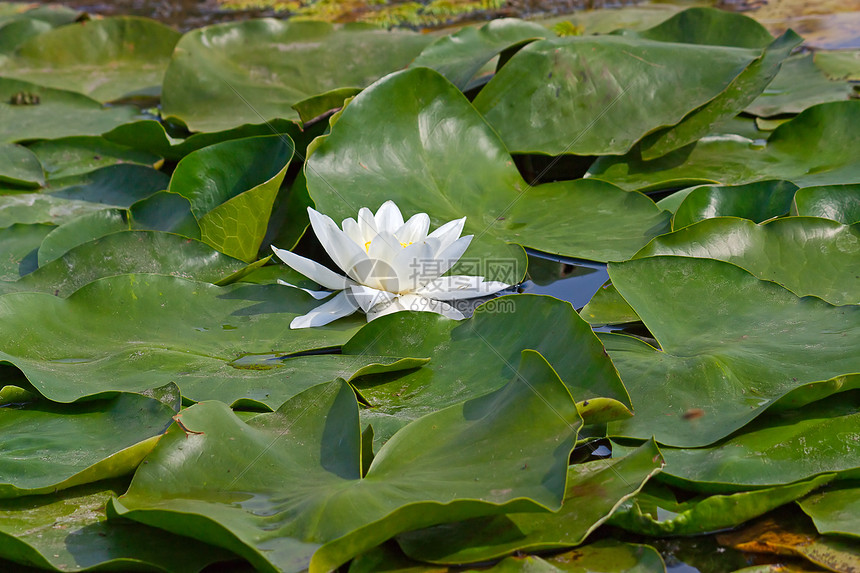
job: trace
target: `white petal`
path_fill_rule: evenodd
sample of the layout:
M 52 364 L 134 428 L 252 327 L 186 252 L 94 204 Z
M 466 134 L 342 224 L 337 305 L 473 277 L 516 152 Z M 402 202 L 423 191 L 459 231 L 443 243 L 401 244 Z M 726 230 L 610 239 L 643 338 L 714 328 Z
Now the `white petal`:
M 451 221 L 442 225 L 430 234 L 429 237 L 437 238 L 440 239 L 440 249 L 444 249 L 451 245 L 458 238 L 459 238 L 465 225 L 466 217 Z
M 274 253 L 285 263 L 293 269 L 324 287 L 333 290 L 343 290 L 354 282 L 336 273 L 316 262 L 286 250 L 279 249 L 272 246 Z
M 359 283 L 381 290 L 392 292 L 400 292 L 399 276 L 394 265 L 397 256 L 404 250 L 400 245 L 395 236 L 387 231 L 383 231 L 371 240 L 368 250 L 369 264 L 364 264 L 356 269 L 357 279 Z
M 395 273 L 398 278 L 398 289 L 391 292 L 404 292 L 413 291 L 428 282 L 438 277 L 447 270 L 434 256 L 438 250 L 439 244 L 439 239 L 428 238 L 423 241 L 411 245 L 403 249 L 394 257 L 392 264 Z
M 377 233 L 377 227 L 373 213 L 367 207 L 362 207 L 359 211 L 357 221 L 361 234 L 362 239 L 361 243 L 362 245 L 368 241 L 370 241 Z
M 363 248 L 366 241 L 358 223 L 353 218 L 347 218 L 342 223 L 342 228 L 345 234 L 354 242 L 362 248 Z
M 401 245 L 405 247 L 411 243 L 415 243 L 424 240 L 427 236 L 430 224 L 429 216 L 425 213 L 419 213 L 414 215 L 394 233 Z
M 366 313 L 376 306 L 389 303 L 395 299 L 396 295 L 390 292 L 374 289 L 366 286 L 359 285 L 348 288 L 348 295 L 352 297 L 357 305 Z
M 408 310 L 422 312 L 433 312 L 455 320 L 463 320 L 465 317 L 461 312 L 446 302 L 441 301 L 415 294 L 407 294 L 399 297 L 398 303 Z
M 473 276 L 454 275 L 439 278 L 427 284 L 416 292 L 416 294 L 439 300 L 458 300 L 486 296 L 494 294 L 511 286 L 497 281 L 484 281 L 483 277 Z
M 321 244 L 337 266 L 355 281 L 360 281 L 353 269 L 358 265 L 363 265 L 368 258 L 367 253 L 352 240 L 336 225 L 332 219 L 308 207 L 308 211 L 311 224 Z
M 441 271 L 440 275 L 448 271 L 462 256 L 468 247 L 474 235 L 467 235 L 456 240 L 446 248 L 441 249 L 436 258 L 440 262 L 440 266 L 443 270 Z
M 341 318 L 353 314 L 357 309 L 356 305 L 346 292 L 341 292 L 330 300 L 306 314 L 293 319 L 290 325 L 290 329 L 295 329 L 322 326 Z
M 384 203 L 378 210 L 375 216 L 376 228 L 377 232 L 387 231 L 393 234 L 404 225 L 403 217 L 398 207 L 393 201 L 389 200 Z
M 278 278 L 277 282 L 282 285 L 298 289 L 303 291 L 310 295 L 317 300 L 321 300 L 333 294 L 332 291 L 315 291 L 294 285 Z

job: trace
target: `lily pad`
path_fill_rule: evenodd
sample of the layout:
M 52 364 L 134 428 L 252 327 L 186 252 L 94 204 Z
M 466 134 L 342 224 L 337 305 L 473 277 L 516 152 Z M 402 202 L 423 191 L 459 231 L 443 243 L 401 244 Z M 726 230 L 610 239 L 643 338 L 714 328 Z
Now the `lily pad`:
M 185 537 L 167 534 L 154 528 L 123 520 L 106 520 L 103 509 L 110 498 L 124 492 L 128 483 L 124 480 L 111 480 L 72 488 L 58 493 L 0 501 L 0 556 L 13 560 L 22 566 L 27 565 L 54 571 L 137 570 L 141 568 L 168 573 L 196 573 L 211 563 L 233 559 L 233 554 L 216 547 Z
M 294 152 L 293 142 L 286 136 L 268 136 L 233 140 L 215 144 L 191 153 L 178 164 L 170 181 L 168 191 L 185 197 L 190 202 L 190 208 L 200 227 L 201 239 L 222 252 L 248 262 L 255 260 L 265 234 L 270 214 L 281 183 Z
M 440 525 L 432 528 L 402 534 L 396 539 L 407 556 L 423 561 L 451 564 L 477 562 L 496 558 L 518 551 L 536 551 L 577 546 L 627 499 L 636 494 L 650 477 L 660 471 L 662 458 L 655 444 L 650 441 L 623 458 L 591 462 L 570 467 L 564 503 L 556 514 L 514 513 Z
M 434 69 L 463 91 L 467 89 L 475 75 L 489 62 L 504 52 L 518 48 L 532 41 L 554 36 L 547 28 L 538 24 L 516 19 L 496 19 L 480 27 L 466 27 L 452 34 L 440 38 L 423 50 L 409 67 L 423 66 Z
M 860 515 L 860 490 L 853 481 L 842 485 L 834 483 L 835 487 L 815 493 L 798 502 L 801 509 L 812 518 L 817 530 L 823 534 L 831 534 L 860 537 L 860 519 L 856 516 Z
M 87 213 L 103 210 L 105 206 L 101 204 L 80 200 L 69 199 L 38 193 L 27 193 L 25 194 L 0 195 L 0 228 L 10 226 L 17 223 L 26 224 L 46 223 L 58 225 Z
M 746 219 L 720 217 L 701 221 L 655 239 L 636 254 L 635 258 L 663 255 L 709 258 L 730 262 L 748 271 L 759 278 L 776 282 L 799 296 L 814 295 L 834 305 L 860 304 L 860 278 L 857 273 L 860 263 L 860 226 L 848 226 L 826 219 L 807 217 L 780 218 L 760 225 Z
M 182 412 L 182 426 L 173 425 L 134 479 L 128 492 L 113 504 L 120 515 L 172 531 L 191 533 L 236 551 L 261 571 L 328 571 L 402 531 L 450 520 L 516 510 L 558 509 L 565 489 L 565 470 L 579 422 L 574 404 L 564 386 L 538 352 L 524 351 L 520 371 L 503 389 L 426 416 L 403 429 L 376 455 L 366 475 L 362 478 L 358 410 L 353 391 L 342 381 L 316 386 L 290 400 L 275 413 L 259 415 L 244 424 L 221 403 L 205 402 Z M 507 435 L 504 445 L 494 438 Z
M 8 143 L 0 143 L 0 183 L 27 188 L 37 188 L 45 184 L 45 173 L 39 159 L 31 150 L 19 145 Z
M 661 42 L 617 36 L 565 37 L 533 42 L 518 52 L 479 93 L 474 102 L 476 108 L 498 132 L 509 150 L 518 153 L 597 155 L 626 153 L 636 141 L 657 128 L 676 124 L 688 113 L 715 98 L 761 54 L 758 50 Z
M 818 105 L 807 109 L 791 120 L 781 125 L 772 132 L 765 145 L 758 145 L 751 140 L 738 136 L 721 136 L 707 137 L 652 161 L 643 161 L 636 149 L 624 157 L 601 157 L 590 167 L 586 176 L 608 181 L 626 189 L 654 190 L 703 183 L 713 183 L 727 185 L 772 179 L 788 180 L 801 187 L 860 182 L 860 165 L 853 151 L 860 143 L 860 133 L 844 128 L 860 121 L 860 101 L 845 101 Z
M 654 536 L 694 535 L 732 528 L 800 498 L 833 480 L 833 474 L 826 474 L 805 482 L 725 495 L 699 496 L 680 502 L 669 488 L 651 483 L 646 484 L 646 488 L 634 497 L 626 501 L 611 517 L 609 523 L 635 533 Z
M 492 568 L 476 570 L 497 573 L 587 573 L 591 572 L 612 573 L 653 573 L 665 571 L 665 565 L 660 555 L 654 548 L 647 545 L 627 543 L 611 540 L 602 540 L 558 555 L 541 557 L 533 556 L 512 556 L 506 558 Z
M 60 257 L 70 250 L 80 245 L 113 233 L 129 230 L 126 212 L 118 209 L 106 209 L 83 215 L 56 228 L 45 237 L 38 249 L 38 265 L 42 266 Z
M 794 195 L 794 209 L 798 215 L 805 216 L 820 217 L 838 221 L 844 224 L 852 224 L 860 222 L 860 184 L 851 185 L 837 185 L 803 188 Z
M 57 182 L 52 183 L 43 191 L 55 197 L 97 203 L 104 207 L 128 208 L 135 203 L 163 189 L 168 185 L 169 177 L 164 173 L 143 165 L 125 164 L 117 164 L 105 167 L 77 176 L 69 177 Z
M 722 46 L 755 49 L 761 50 L 773 42 L 773 38 L 766 28 L 753 19 L 738 13 L 700 6 L 686 9 L 674 15 L 670 18 L 648 29 L 633 33 L 627 32 L 624 34 L 657 41 L 690 44 Z
M 326 327 L 290 331 L 289 324 L 291 319 L 310 310 L 318 302 L 300 290 L 278 285 L 237 285 L 221 287 L 206 283 L 153 274 L 128 274 L 108 277 L 89 283 L 64 300 L 51 294 L 18 292 L 0 296 L 0 313 L 4 327 L 0 333 L 0 358 L 19 367 L 39 392 L 53 401 L 68 402 L 84 397 L 126 390 L 139 390 L 171 381 L 182 382 L 181 373 L 203 362 L 231 371 L 229 363 L 246 354 L 288 354 L 341 345 L 364 323 L 363 318 L 348 318 Z M 237 377 L 250 377 L 253 370 L 237 370 Z
M 816 51 L 814 55 L 814 62 L 816 66 L 823 71 L 826 76 L 832 80 L 843 80 L 860 81 L 860 50 L 857 49 L 853 50 L 828 50 Z
M 78 93 L 50 88 L 26 81 L 2 77 L 0 81 L 0 142 L 15 142 L 42 139 L 54 139 L 82 135 L 99 135 L 135 118 L 140 114 L 136 108 L 129 106 L 104 107 L 97 101 Z
M 293 104 L 329 90 L 346 87 L 364 87 L 386 74 L 404 67 L 431 41 L 430 37 L 410 32 L 392 32 L 366 25 L 354 24 L 337 27 L 321 22 L 306 22 L 259 19 L 211 26 L 189 32 L 179 41 L 164 78 L 162 105 L 164 113 L 169 119 L 181 121 L 192 131 L 221 131 L 247 123 L 254 124 L 279 118 L 298 119 Z
M 659 479 L 688 490 L 710 493 L 726 493 L 789 484 L 822 475 L 836 473 L 840 479 L 860 478 L 860 448 L 857 429 L 860 416 L 856 406 L 860 391 L 850 390 L 800 408 L 769 413 L 757 419 L 746 427 L 715 445 L 696 449 L 660 448 L 667 463 Z M 845 386 L 850 387 L 852 383 L 845 381 Z M 624 448 L 613 446 L 623 452 Z
M 580 316 L 591 325 L 612 325 L 639 322 L 641 319 L 610 282 L 599 289 L 588 303 L 580 310 Z
M 29 270 L 24 259 L 33 259 L 32 255 L 37 251 L 43 239 L 55 228 L 51 225 L 39 224 L 15 224 L 5 228 L 0 228 L 0 277 L 0 281 L 15 281 Z M 0 293 L 4 288 L 0 286 Z
M 143 165 L 157 169 L 161 166 L 162 160 L 160 156 L 136 150 L 110 142 L 101 137 L 71 137 L 62 139 L 37 142 L 29 146 L 30 151 L 34 152 L 40 161 L 49 179 L 56 179 L 84 174 L 109 165 L 120 164 L 132 164 Z
M 807 53 L 791 57 L 784 62 L 779 72 L 764 92 L 743 111 L 764 118 L 783 114 L 798 113 L 814 105 L 822 103 L 847 100 L 853 91 L 851 85 L 844 81 L 836 81 L 828 79 L 813 61 L 813 53 Z
M 546 252 L 599 261 L 626 259 L 650 238 L 667 230 L 668 215 L 641 194 L 627 194 L 602 182 L 564 181 L 531 187 L 522 179 L 504 145 L 458 89 L 437 73 L 424 67 L 393 74 L 360 93 L 343 111 L 329 135 L 316 141 L 305 167 L 309 193 L 317 208 L 338 221 L 355 215 L 360 207 L 375 208 L 392 198 L 406 215 L 426 211 L 435 226 L 466 215 L 465 233 L 476 235 L 459 266 L 472 265 L 465 273 L 514 284 L 525 274 L 525 255 L 521 248 L 503 243 L 515 243 Z
M 802 404 L 860 384 L 860 378 L 842 375 L 860 372 L 860 356 L 852 350 L 860 341 L 860 307 L 835 307 L 815 298 L 800 298 L 777 284 L 760 280 L 735 265 L 721 261 L 670 256 L 660 256 L 609 264 L 609 276 L 621 295 L 634 308 L 663 350 L 659 350 L 633 337 L 614 334 L 598 334 L 625 383 L 637 412 L 633 418 L 609 424 L 609 435 L 648 438 L 654 435 L 659 443 L 687 447 L 707 446 L 739 429 L 789 393 Z M 661 296 L 654 296 L 654 284 L 661 284 Z
M 153 20 L 130 16 L 125 16 L 83 21 L 60 27 L 40 35 L 25 43 L 17 50 L 15 56 L 4 64 L 3 76 L 29 81 L 48 87 L 78 92 L 104 102 L 136 96 L 159 96 L 163 76 L 171 54 L 180 37 L 178 32 Z
M 491 299 L 475 311 L 474 317 L 464 322 L 451 321 L 430 313 L 400 313 L 372 321 L 342 348 L 345 355 L 413 356 L 431 358 L 429 365 L 389 380 L 359 380 L 354 383 L 371 407 L 362 411 L 363 422 L 374 425 L 376 443 L 382 443 L 408 422 L 420 416 L 499 388 L 515 371 L 518 356 L 523 349 L 530 348 L 540 352 L 550 363 L 583 409 L 596 408 L 595 412 L 582 412 L 586 419 L 602 416 L 628 415 L 629 401 L 615 370 L 589 326 L 580 319 L 570 304 L 548 296 L 522 294 Z M 526 329 L 533 334 L 527 340 L 521 337 Z
M 700 186 L 691 191 L 683 200 L 677 208 L 673 220 L 673 229 L 677 230 L 701 220 L 719 217 L 739 217 L 759 223 L 772 218 L 788 214 L 797 188 L 792 182 L 778 180 L 770 180 L 734 186 Z
M 131 473 L 155 445 L 154 437 L 162 433 L 172 421 L 174 410 L 157 400 L 137 394 L 122 394 L 112 400 L 91 402 L 72 405 L 56 405 L 38 402 L 18 408 L 0 408 L 0 426 L 4 435 L 4 455 L 0 463 L 0 473 L 3 477 L 0 486 L 0 498 L 48 493 L 76 485 Z

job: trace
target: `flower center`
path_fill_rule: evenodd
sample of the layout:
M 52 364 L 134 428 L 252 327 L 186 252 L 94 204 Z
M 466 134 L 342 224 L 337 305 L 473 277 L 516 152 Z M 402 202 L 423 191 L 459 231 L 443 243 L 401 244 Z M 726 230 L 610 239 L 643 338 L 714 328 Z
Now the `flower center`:
M 411 241 L 409 242 L 400 242 L 401 247 L 405 248 L 409 246 L 414 243 Z
M 372 241 L 367 241 L 364 246 L 367 253 L 368 251 L 369 253 L 369 246 L 370 246 Z

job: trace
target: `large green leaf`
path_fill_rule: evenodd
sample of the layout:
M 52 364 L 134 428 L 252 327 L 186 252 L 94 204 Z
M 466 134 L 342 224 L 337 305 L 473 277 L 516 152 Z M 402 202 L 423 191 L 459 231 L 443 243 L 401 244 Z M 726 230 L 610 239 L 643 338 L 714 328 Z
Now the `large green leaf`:
M 68 177 L 50 184 L 44 191 L 56 197 L 97 203 L 105 207 L 127 208 L 138 201 L 142 200 L 167 187 L 170 178 L 164 173 L 143 165 L 127 164 L 115 164 L 76 176 Z
M 181 35 L 172 29 L 153 20 L 130 16 L 124 16 L 85 21 L 60 27 L 40 35 L 21 45 L 13 58 L 4 64 L 3 76 L 29 81 L 49 87 L 82 93 L 100 101 L 110 101 L 138 95 L 159 96 L 163 75 L 174 47 Z
M 343 353 L 349 355 L 414 356 L 431 358 L 428 366 L 389 380 L 356 381 L 356 385 L 371 407 L 362 411 L 362 420 L 373 425 L 377 442 L 383 442 L 409 421 L 428 413 L 496 389 L 505 383 L 514 372 L 520 352 L 527 348 L 539 351 L 549 362 L 578 401 L 585 419 L 623 415 L 630 403 L 615 369 L 588 325 L 579 317 L 570 304 L 548 296 L 522 294 L 493 299 L 477 309 L 473 318 L 463 322 L 451 321 L 430 313 L 400 313 L 372 321 L 344 346 Z
M 28 148 L 39 158 L 49 179 L 54 179 L 83 174 L 110 165 L 121 163 L 132 163 L 156 168 L 160 167 L 162 161 L 159 156 L 114 143 L 100 137 L 72 137 L 62 139 L 36 142 Z
M 835 80 L 845 80 L 860 81 L 860 49 L 846 50 L 822 50 L 814 52 L 814 62 L 816 66 L 823 71 L 828 78 Z
M 440 38 L 423 50 L 409 67 L 423 66 L 431 68 L 437 71 L 460 89 L 465 91 L 476 74 L 489 62 L 507 50 L 515 49 L 532 41 L 553 36 L 551 32 L 539 24 L 516 19 L 496 19 L 479 28 L 473 27 L 466 27 L 452 34 Z
M 9 184 L 29 188 L 36 188 L 45 184 L 45 173 L 43 167 L 38 158 L 32 151 L 22 146 L 10 143 L 0 143 L 0 184 Z
M 0 460 L 0 498 L 47 493 L 72 486 L 131 473 L 154 446 L 152 438 L 162 433 L 171 422 L 175 410 L 157 400 L 138 394 L 122 394 L 111 400 L 68 405 L 55 405 L 37 401 L 19 408 L 0 408 L 0 430 L 4 436 L 3 448 L 4 454 Z
M 811 217 L 796 217 L 782 218 L 758 225 L 747 219 L 721 217 L 701 221 L 655 239 L 634 256 L 638 258 L 660 255 L 672 255 L 715 259 L 730 262 L 748 271 L 759 278 L 776 282 L 799 296 L 814 295 L 835 305 L 860 304 L 860 279 L 856 270 L 860 267 L 860 225 L 848 226 L 831 220 Z
M 724 120 L 734 117 L 760 94 L 777 74 L 781 64 L 794 48 L 802 42 L 802 37 L 789 30 L 765 49 L 760 58 L 756 60 L 731 82 L 728 87 L 715 98 L 703 106 L 691 112 L 677 125 L 661 130 L 645 137 L 640 146 L 642 158 L 648 160 L 658 157 L 696 141 L 709 133 Z M 737 34 L 737 30 L 732 30 L 731 34 Z
M 829 102 L 847 100 L 852 92 L 852 86 L 847 82 L 830 80 L 814 65 L 812 52 L 792 57 L 785 61 L 779 72 L 764 92 L 743 111 L 757 116 L 768 117 L 791 113 L 798 113 L 814 105 Z
M 468 215 L 464 233 L 476 235 L 463 259 L 475 267 L 465 274 L 476 274 L 511 283 L 519 282 L 526 268 L 523 250 L 503 242 L 517 243 L 543 251 L 593 260 L 618 260 L 631 256 L 647 239 L 667 230 L 667 215 L 641 194 L 626 194 L 608 184 L 580 180 L 552 183 L 531 187 L 522 178 L 501 141 L 455 86 L 430 69 L 417 68 L 394 74 L 366 89 L 347 106 L 327 137 L 318 139 L 306 164 L 305 173 L 311 198 L 319 209 L 338 221 L 355 216 L 361 206 L 375 208 L 392 198 L 407 215 L 426 211 L 435 226 Z M 502 275 L 493 277 L 493 264 L 510 269 Z
M 662 189 L 701 183 L 739 184 L 770 179 L 785 179 L 801 187 L 860 182 L 860 165 L 853 150 L 860 146 L 860 133 L 844 127 L 860 123 L 860 101 L 847 101 L 817 105 L 807 109 L 796 117 L 775 129 L 764 146 L 755 145 L 752 140 L 737 136 L 720 136 L 708 137 L 652 161 L 644 161 L 636 149 L 626 156 L 599 158 L 591 167 L 586 176 L 606 180 L 627 189 Z
M 653 436 L 661 443 L 689 447 L 708 445 L 732 433 L 789 393 L 795 402 L 804 403 L 860 384 L 860 376 L 839 378 L 845 374 L 860 372 L 860 355 L 854 351 L 860 341 L 860 307 L 835 307 L 812 297 L 802 299 L 774 283 L 760 280 L 735 265 L 721 261 L 661 255 L 609 265 L 609 273 L 615 287 L 639 315 L 663 350 L 659 350 L 633 337 L 614 334 L 599 334 L 629 391 L 636 413 L 631 419 L 609 424 L 610 435 L 646 438 Z M 660 284 L 660 294 L 655 297 L 655 285 Z
M 609 523 L 635 533 L 656 536 L 694 535 L 732 528 L 800 498 L 833 480 L 833 474 L 826 474 L 805 482 L 725 495 L 697 496 L 680 502 L 672 490 L 658 483 L 651 482 L 635 497 L 626 501 L 611 517 Z
M 855 537 L 860 537 L 860 490 L 855 482 L 847 482 L 841 487 L 837 487 L 819 492 L 811 495 L 798 502 L 802 510 L 812 518 L 818 531 L 823 534 L 849 535 Z
M 734 186 L 698 186 L 685 196 L 676 209 L 673 219 L 673 226 L 676 230 L 701 220 L 717 217 L 739 217 L 752 220 L 757 223 L 779 216 L 787 214 L 790 210 L 797 186 L 790 182 L 779 180 L 770 180 Z
M 43 292 L 65 297 L 86 284 L 105 277 L 131 273 L 153 273 L 214 283 L 244 268 L 243 262 L 218 252 L 202 242 L 167 233 L 144 231 L 122 231 L 104 235 L 94 240 L 76 246 L 14 283 L 0 288 L 1 292 L 24 291 Z M 49 236 L 41 243 L 40 252 L 50 245 Z M 101 211 L 93 215 L 112 212 Z M 91 222 L 87 217 L 83 223 Z
M 182 427 L 174 424 L 134 479 L 128 493 L 114 504 L 121 515 L 169 530 L 191 534 L 236 551 L 262 571 L 328 571 L 401 531 L 450 520 L 514 510 L 558 509 L 564 493 L 566 467 L 579 422 L 573 400 L 544 359 L 536 352 L 524 351 L 519 373 L 503 389 L 426 416 L 403 429 L 376 455 L 364 479 L 361 474 L 358 410 L 352 390 L 342 381 L 316 386 L 290 400 L 275 413 L 257 416 L 245 425 L 222 404 L 207 401 L 182 412 Z
M 55 228 L 51 225 L 37 224 L 14 224 L 5 228 L 0 228 L 0 277 L 0 281 L 14 281 L 31 269 L 32 264 L 26 264 L 33 259 L 32 254 L 36 252 L 43 239 Z M 0 292 L 3 292 L 3 286 L 0 286 Z
M 42 266 L 58 258 L 70 250 L 80 245 L 113 233 L 129 230 L 127 212 L 120 209 L 106 209 L 86 214 L 61 225 L 52 231 L 42 242 L 38 249 L 38 265 Z
M 114 480 L 76 487 L 59 493 L 0 501 L 0 557 L 13 560 L 17 563 L 55 571 L 152 570 L 169 573 L 197 573 L 208 564 L 233 558 L 232 554 L 219 548 L 184 537 L 173 535 L 139 524 L 122 520 L 106 520 L 103 509 L 110 498 L 125 491 L 127 481 Z
M 16 223 L 25 224 L 48 223 L 58 225 L 85 214 L 103 210 L 105 205 L 82 200 L 69 199 L 38 193 L 27 193 L 25 194 L 0 195 L 0 227 L 8 227 Z
M 660 479 L 694 491 L 720 493 L 740 491 L 791 483 L 830 473 L 841 473 L 840 478 L 860 478 L 860 446 L 855 439 L 860 418 L 857 407 L 860 390 L 850 390 L 800 408 L 767 413 L 733 435 L 712 446 L 690 449 L 662 448 L 666 464 Z
M 637 322 L 642 320 L 612 284 L 608 283 L 602 286 L 585 306 L 581 309 L 580 314 L 585 321 L 592 325 L 611 325 Z
M 11 142 L 40 139 L 52 139 L 80 135 L 99 135 L 135 118 L 139 113 L 137 109 L 129 106 L 103 107 L 99 102 L 79 93 L 49 88 L 25 81 L 0 77 L 0 142 Z M 24 103 L 14 103 L 19 97 Z
M 153 274 L 127 274 L 95 280 L 65 299 L 42 293 L 11 293 L 0 296 L 0 320 L 4 326 L 0 333 L 0 358 L 19 367 L 38 391 L 52 400 L 65 402 L 117 390 L 138 390 L 174 381 L 184 390 L 183 375 L 195 380 L 194 368 L 205 362 L 210 371 L 236 370 L 236 377 L 250 378 L 256 370 L 232 368 L 229 363 L 247 354 L 288 354 L 343 344 L 365 320 L 358 315 L 321 328 L 290 330 L 290 320 L 318 305 L 316 300 L 297 289 L 275 285 L 237 285 L 219 288 L 212 284 Z M 204 375 L 196 381 L 204 389 L 213 381 Z
M 573 37 L 537 41 L 520 50 L 481 91 L 474 101 L 476 107 L 496 130 L 510 151 L 554 155 L 568 153 L 583 155 L 623 154 L 644 135 L 660 127 L 676 124 L 688 113 L 715 98 L 760 54 L 759 50 L 678 44 L 615 36 Z
M 178 44 L 165 74 L 162 101 L 165 115 L 183 122 L 193 131 L 220 131 L 248 123 L 254 124 L 277 118 L 299 118 L 292 105 L 317 94 L 341 87 L 364 87 L 383 75 L 404 67 L 431 41 L 431 37 L 408 32 L 391 32 L 364 25 L 333 26 L 322 22 L 298 22 L 265 19 L 216 25 L 188 32 Z
M 293 142 L 286 136 L 276 135 L 232 140 L 212 145 L 191 153 L 178 163 L 167 191 L 186 197 L 190 204 L 190 208 L 200 227 L 201 239 L 222 252 L 248 262 L 255 260 L 265 234 L 270 214 L 281 183 L 294 152 Z
M 483 561 L 500 557 L 516 551 L 533 551 L 577 546 L 628 498 L 636 494 L 650 477 L 659 472 L 663 462 L 660 452 L 652 441 L 623 458 L 570 466 L 564 503 L 560 511 L 551 515 L 533 513 L 500 515 L 441 525 L 429 529 L 407 533 L 397 538 L 406 555 L 424 561 L 453 564 Z
M 794 197 L 794 210 L 798 215 L 827 218 L 847 224 L 852 224 L 860 222 L 860 183 L 851 185 L 836 185 L 805 188 L 797 191 Z
M 624 31 L 624 34 L 657 41 L 690 44 L 722 46 L 755 49 L 761 50 L 773 42 L 773 38 L 766 28 L 755 20 L 741 14 L 708 7 L 692 7 L 675 14 L 670 18 L 648 29 L 633 33 Z

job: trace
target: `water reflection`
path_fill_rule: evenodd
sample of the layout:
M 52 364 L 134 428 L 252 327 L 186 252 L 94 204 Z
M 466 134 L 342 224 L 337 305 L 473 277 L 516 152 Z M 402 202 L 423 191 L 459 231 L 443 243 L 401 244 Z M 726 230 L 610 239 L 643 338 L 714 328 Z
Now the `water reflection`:
M 521 292 L 550 295 L 569 302 L 578 310 L 586 304 L 609 278 L 605 264 L 542 253 L 531 249 L 527 249 L 529 259 L 528 266 L 528 279 L 521 285 Z

